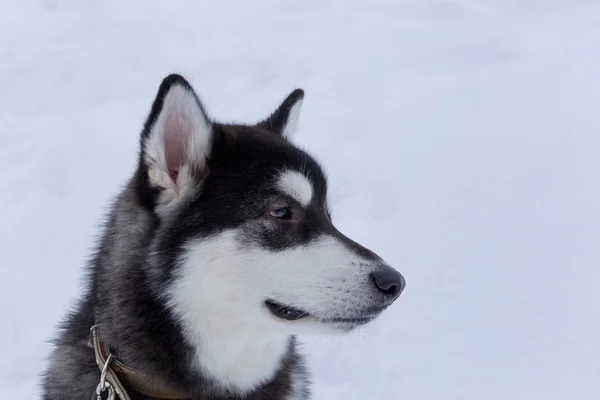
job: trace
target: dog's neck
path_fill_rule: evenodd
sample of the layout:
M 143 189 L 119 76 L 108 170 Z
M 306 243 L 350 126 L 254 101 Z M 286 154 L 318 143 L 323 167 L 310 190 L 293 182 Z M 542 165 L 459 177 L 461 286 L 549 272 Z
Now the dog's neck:
M 109 303 L 127 301 L 117 307 L 124 312 L 120 315 L 109 315 L 103 306 L 97 307 L 96 317 L 107 344 L 113 349 L 120 360 L 131 368 L 151 375 L 157 374 L 174 383 L 192 386 L 208 395 L 226 396 L 230 394 L 249 395 L 282 374 L 288 378 L 281 380 L 292 384 L 292 378 L 300 377 L 303 381 L 303 365 L 296 365 L 297 357 L 294 347 L 294 338 L 280 333 L 267 335 L 264 331 L 223 319 L 197 320 L 196 324 L 184 326 L 165 309 L 154 311 L 145 307 L 149 294 L 142 291 L 129 293 L 127 297 L 123 297 L 124 288 L 118 288 Z M 127 318 L 132 311 L 146 316 L 142 326 L 132 325 L 134 321 L 140 322 L 140 318 Z
M 259 330 L 240 324 L 236 326 L 235 322 L 229 321 L 216 321 L 212 320 L 189 327 L 185 336 L 195 349 L 194 367 L 198 368 L 201 372 L 213 378 L 226 389 L 241 393 L 245 393 L 272 379 L 281 368 L 283 360 L 287 353 L 292 351 L 291 337 L 279 334 L 269 336 Z

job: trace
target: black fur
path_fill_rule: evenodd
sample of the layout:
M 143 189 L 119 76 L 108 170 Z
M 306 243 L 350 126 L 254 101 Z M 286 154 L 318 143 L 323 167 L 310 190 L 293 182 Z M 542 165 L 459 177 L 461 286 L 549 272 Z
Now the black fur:
M 267 118 L 257 124 L 257 126 L 280 135 L 283 133 L 283 129 L 288 121 L 288 118 L 292 107 L 299 101 L 303 99 L 304 95 L 304 91 L 301 89 L 297 89 L 292 92 L 274 112 Z
M 281 135 L 292 106 L 305 95 L 301 89 L 294 91 L 270 117 L 255 125 L 238 125 L 213 123 L 211 151 L 203 171 L 197 171 L 197 187 L 193 195 L 167 217 L 161 216 L 156 201 L 162 190 L 151 185 L 144 157 L 144 150 L 150 133 L 161 111 L 165 97 L 171 87 L 177 84 L 194 93 L 188 82 L 180 75 L 169 75 L 161 84 L 141 134 L 138 169 L 114 203 L 95 255 L 89 266 L 86 291 L 76 310 L 69 315 L 63 324 L 44 379 L 44 400 L 93 400 L 100 373 L 94 359 L 94 351 L 88 346 L 90 326 L 95 323 L 103 340 L 109 343 L 116 357 L 132 368 L 151 374 L 157 374 L 195 394 L 194 399 L 248 399 L 277 400 L 290 398 L 294 379 L 301 379 L 296 399 L 308 398 L 307 374 L 302 361 L 296 350 L 296 339 L 291 336 L 287 351 L 274 378 L 241 397 L 191 367 L 193 350 L 184 338 L 179 320 L 164 304 L 160 292 L 173 278 L 183 244 L 191 238 L 203 238 L 228 228 L 238 227 L 244 232 L 243 239 L 275 252 L 312 241 L 322 235 L 334 236 L 363 259 L 378 262 L 378 256 L 341 234 L 332 224 L 326 199 L 327 184 L 325 175 L 318 163 L 308 154 L 293 145 Z M 282 169 L 305 171 L 312 182 L 314 193 L 310 204 L 305 208 L 276 189 L 276 178 Z M 293 222 L 274 220 L 269 211 L 279 204 L 289 208 Z M 200 109 L 207 116 L 198 97 L 194 94 Z M 132 392 L 132 399 L 148 399 Z
M 292 151 L 291 146 L 277 135 L 263 128 L 214 124 L 214 149 L 208 164 L 210 171 L 201 195 L 187 207 L 183 208 L 179 217 L 168 221 L 160 219 L 155 210 L 159 189 L 150 185 L 143 154 L 148 134 L 162 107 L 165 95 L 173 84 L 179 84 L 191 90 L 189 83 L 179 75 L 171 75 L 163 80 L 141 135 L 141 146 L 138 169 L 115 202 L 94 258 L 90 263 L 86 293 L 74 312 L 70 313 L 63 323 L 43 383 L 43 397 L 47 400 L 64 400 L 95 399 L 95 389 L 100 376 L 92 348 L 88 344 L 91 326 L 96 323 L 102 338 L 110 344 L 117 357 L 129 366 L 151 374 L 158 374 L 172 383 L 195 393 L 197 399 L 242 399 L 234 393 L 224 390 L 216 383 L 189 368 L 192 349 L 187 346 L 176 319 L 157 297 L 153 288 L 171 275 L 178 247 L 186 237 L 207 235 L 216 229 L 233 226 L 256 216 L 254 209 L 260 191 L 270 190 L 250 178 L 253 172 L 273 172 L 273 163 L 309 163 L 317 174 L 321 203 L 325 196 L 326 183 L 318 165 L 305 153 Z M 292 336 L 287 352 L 275 377 L 246 395 L 243 399 L 284 399 L 291 391 L 292 373 L 299 376 L 306 375 L 302 360 L 296 351 L 296 341 Z M 148 269 L 149 252 L 154 242 L 159 242 L 157 249 L 168 249 L 161 260 L 159 274 Z M 243 205 L 222 200 L 247 198 Z M 150 399 L 131 391 L 132 400 Z M 278 109 L 278 119 L 284 118 L 282 111 Z M 242 188 L 233 182 L 246 182 Z M 325 206 L 316 202 L 315 207 L 320 209 Z

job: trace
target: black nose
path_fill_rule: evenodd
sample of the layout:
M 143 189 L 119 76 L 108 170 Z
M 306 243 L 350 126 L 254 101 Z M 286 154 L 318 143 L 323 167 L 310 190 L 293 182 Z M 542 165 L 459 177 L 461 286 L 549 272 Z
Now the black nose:
M 402 275 L 392 268 L 386 266 L 382 266 L 370 274 L 370 276 L 378 290 L 383 293 L 385 305 L 389 305 L 397 299 L 405 287 L 405 281 Z

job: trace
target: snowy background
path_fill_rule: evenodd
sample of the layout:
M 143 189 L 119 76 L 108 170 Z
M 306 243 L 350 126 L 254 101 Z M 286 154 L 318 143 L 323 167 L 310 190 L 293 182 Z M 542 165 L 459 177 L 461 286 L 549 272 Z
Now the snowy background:
M 39 379 L 55 326 L 78 295 L 81 272 L 107 206 L 135 165 L 139 131 L 163 76 L 179 71 L 193 83 L 212 115 L 224 120 L 254 121 L 270 112 L 294 86 L 307 90 L 297 139 L 322 161 L 330 175 L 336 223 L 345 233 L 377 251 L 407 277 L 407 288 L 400 300 L 373 325 L 345 338 L 308 337 L 304 339 L 315 381 L 315 399 L 591 400 L 600 398 L 600 95 L 600 1 L 587 0 L 440 0 L 180 1 L 0 0 L 0 299 L 3 313 L 0 334 L 0 399 L 39 399 Z

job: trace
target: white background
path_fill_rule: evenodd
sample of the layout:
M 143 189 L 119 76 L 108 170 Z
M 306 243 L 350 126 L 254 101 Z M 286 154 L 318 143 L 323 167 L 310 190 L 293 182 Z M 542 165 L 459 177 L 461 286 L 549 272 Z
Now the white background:
M 13 400 L 39 398 L 39 385 L 54 328 L 78 295 L 84 265 L 110 201 L 135 168 L 139 132 L 162 77 L 172 72 L 182 73 L 192 82 L 212 115 L 222 120 L 253 122 L 269 113 L 295 86 L 306 90 L 297 142 L 317 156 L 330 175 L 335 221 L 342 231 L 376 251 L 404 274 L 408 285 L 400 300 L 373 325 L 345 338 L 303 338 L 314 375 L 315 399 L 555 400 L 600 398 L 600 65 L 600 2 L 589 0 L 559 0 L 185 1 L 0 0 L 0 299 L 2 310 L 0 337 L 0 397 Z

